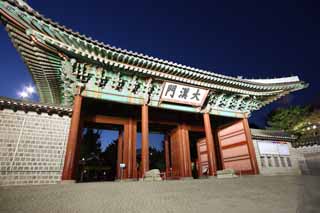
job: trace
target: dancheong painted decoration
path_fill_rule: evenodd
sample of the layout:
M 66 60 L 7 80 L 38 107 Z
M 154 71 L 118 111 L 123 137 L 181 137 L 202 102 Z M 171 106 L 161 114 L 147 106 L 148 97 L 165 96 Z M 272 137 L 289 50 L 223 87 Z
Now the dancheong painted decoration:
M 90 97 L 130 104 L 141 104 L 146 103 L 150 106 L 192 112 L 201 112 L 206 111 L 212 114 L 236 117 L 242 117 L 283 96 L 293 91 L 305 88 L 306 84 L 295 77 L 261 80 L 236 78 L 223 75 L 182 65 L 168 61 L 121 49 L 99 42 L 74 31 L 47 18 L 40 14 L 23 1 L 1 0 L 0 5 L 1 20 L 5 26 L 13 43 L 22 56 L 36 84 L 42 102 L 56 104 L 69 105 L 73 103 L 74 92 L 76 85 L 83 85 L 82 96 Z M 168 96 L 169 93 L 161 93 L 164 86 L 170 87 L 174 85 L 185 91 L 177 91 L 174 97 Z M 192 100 L 192 93 L 198 91 L 202 94 L 198 97 L 206 100 Z M 180 93 L 187 93 L 190 88 L 190 97 Z

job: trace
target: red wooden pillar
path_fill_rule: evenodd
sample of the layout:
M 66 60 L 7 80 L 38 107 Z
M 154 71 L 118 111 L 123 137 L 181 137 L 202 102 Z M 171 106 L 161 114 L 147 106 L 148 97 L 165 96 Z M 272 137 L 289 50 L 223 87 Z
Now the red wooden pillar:
M 141 171 L 141 176 L 144 177 L 145 172 L 149 170 L 149 133 L 148 114 L 148 105 L 144 104 L 142 107 L 141 114 L 142 112 L 141 125 L 141 133 L 142 137 L 141 152 L 141 167 L 140 165 Z
M 256 156 L 254 146 L 252 140 L 251 132 L 250 129 L 249 125 L 248 120 L 247 118 L 243 118 L 243 123 L 246 136 L 247 140 L 248 147 L 249 153 L 251 160 L 251 164 L 253 169 L 253 173 L 255 174 L 259 174 L 259 170 Z
M 182 149 L 182 162 L 184 174 L 183 176 L 186 177 L 191 177 L 192 175 L 191 160 L 190 151 L 189 132 L 187 127 L 184 123 L 183 125 L 182 123 L 180 132 L 181 136 L 181 144 L 180 149 Z
M 80 147 L 83 139 L 82 136 L 82 131 L 84 127 L 84 122 L 80 117 L 80 122 L 79 127 L 77 143 L 75 156 L 74 165 L 74 171 L 72 179 L 76 179 L 76 175 L 79 170 L 80 151 Z
M 123 146 L 123 162 L 125 165 L 125 167 L 123 173 L 123 178 L 125 179 L 129 178 L 129 175 L 132 167 L 130 159 L 131 149 L 131 142 L 129 138 L 130 138 L 130 130 L 129 123 L 127 123 L 124 125 L 124 129 Z
M 179 146 L 178 148 L 179 142 L 179 131 L 177 127 L 176 129 L 172 130 L 170 134 L 170 145 L 171 161 L 171 165 L 172 171 L 171 175 L 175 177 L 178 177 L 182 175 L 181 173 L 180 175 L 180 155 L 178 151 L 179 151 Z
M 122 161 L 126 166 L 123 171 L 123 179 L 134 178 L 138 177 L 137 176 L 136 165 L 136 133 L 137 129 L 136 124 L 136 120 L 132 118 L 129 118 L 126 123 L 125 121 L 124 127 L 122 143 L 122 148 L 121 152 L 122 156 Z
M 216 173 L 216 162 L 215 157 L 216 159 L 215 153 L 213 136 L 212 131 L 209 113 L 204 113 L 203 115 L 206 138 L 208 158 L 209 176 L 214 176 Z
M 78 138 L 79 134 L 80 118 L 82 101 L 82 97 L 80 94 L 76 94 L 74 98 L 73 112 L 71 120 L 70 128 L 65 157 L 64 166 L 62 174 L 62 180 L 73 180 L 74 176 L 75 169 L 76 149 L 77 151 Z
M 180 177 L 191 177 L 192 175 L 191 162 L 190 150 L 189 137 L 187 125 L 183 124 L 182 125 L 178 125 L 178 127 L 171 132 L 170 142 L 171 148 L 171 161 L 173 176 Z
M 129 118 L 127 124 L 125 124 L 125 128 L 124 153 L 124 162 L 126 165 L 125 174 L 125 178 L 135 178 L 137 177 L 136 158 L 136 137 L 137 131 L 136 120 L 132 118 Z
M 165 137 L 164 143 L 164 147 L 165 151 L 164 149 L 165 153 L 164 151 L 165 157 L 166 173 L 167 178 L 169 175 L 170 177 L 170 163 L 169 148 L 169 139 L 167 134 Z
M 121 178 L 121 174 L 120 163 L 124 162 L 123 161 L 123 130 L 121 130 L 123 129 L 119 130 L 118 142 L 117 147 L 117 179 L 120 179 Z
M 131 119 L 132 124 L 131 125 L 131 140 L 132 140 L 131 144 L 132 148 L 131 147 L 132 152 L 131 156 L 132 166 L 132 171 L 131 178 L 137 178 L 137 171 L 136 154 L 136 146 L 137 130 L 137 123 L 136 119 Z
M 184 155 L 184 143 L 182 127 L 180 124 L 178 127 L 178 135 L 179 141 L 178 139 L 177 147 L 175 148 L 179 149 L 176 151 L 179 153 L 179 157 L 178 159 L 179 161 L 178 166 L 179 164 L 179 169 L 180 177 L 184 177 L 185 176 Z

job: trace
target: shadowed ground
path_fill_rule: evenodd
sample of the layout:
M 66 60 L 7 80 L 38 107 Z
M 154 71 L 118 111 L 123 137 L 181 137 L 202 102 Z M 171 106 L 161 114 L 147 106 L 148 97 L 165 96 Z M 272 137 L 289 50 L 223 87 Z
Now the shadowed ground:
M 278 176 L 274 177 L 252 176 L 248 176 L 235 179 L 217 179 L 195 180 L 175 181 L 153 182 L 138 182 L 92 183 L 61 185 L 8 187 L 0 187 L 0 212 L 86 212 L 123 212 L 138 213 L 151 212 L 155 213 L 174 212 L 192 213 L 201 212 L 227 213 L 238 212 L 242 212 L 246 213 L 251 212 L 266 213 L 275 212 L 279 213 L 286 212 L 320 212 L 320 183 L 319 176 Z

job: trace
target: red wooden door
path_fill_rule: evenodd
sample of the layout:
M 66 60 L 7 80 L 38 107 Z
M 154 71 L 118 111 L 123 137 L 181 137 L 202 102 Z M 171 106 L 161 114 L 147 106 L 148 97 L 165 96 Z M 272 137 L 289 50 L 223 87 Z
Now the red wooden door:
M 180 177 L 180 152 L 179 154 L 180 150 L 179 144 L 180 138 L 179 130 L 177 127 L 176 129 L 172 131 L 170 135 L 171 157 L 172 175 L 174 177 Z
M 197 145 L 198 167 L 198 176 L 202 176 L 207 174 L 208 172 L 208 156 L 207 147 L 206 138 L 202 138 L 197 141 Z
M 224 169 L 231 168 L 235 169 L 237 173 L 241 173 L 254 174 L 258 173 L 257 163 L 254 151 L 252 142 L 251 135 L 248 124 L 247 125 L 247 120 L 244 119 L 237 122 L 222 128 L 218 129 L 218 135 L 221 157 L 222 165 Z

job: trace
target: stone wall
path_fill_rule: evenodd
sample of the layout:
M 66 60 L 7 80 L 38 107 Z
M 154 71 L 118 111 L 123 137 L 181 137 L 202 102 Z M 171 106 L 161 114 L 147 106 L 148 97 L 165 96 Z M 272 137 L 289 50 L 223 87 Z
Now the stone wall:
M 303 157 L 296 149 L 292 147 L 291 143 L 289 143 L 288 142 L 290 155 L 289 156 L 269 155 L 260 155 L 257 143 L 257 140 L 253 140 L 253 142 L 254 146 L 260 173 L 262 175 L 296 175 L 301 173 L 300 169 L 299 162 Z
M 315 145 L 311 146 L 305 146 L 296 148 L 296 149 L 303 157 L 300 161 L 300 166 L 303 174 L 310 175 L 315 175 L 320 176 L 320 145 Z
M 51 115 L 44 113 L 39 114 L 35 112 L 14 111 L 10 109 L 2 109 L 0 112 L 0 185 L 15 185 L 38 184 L 52 184 L 61 181 L 61 173 L 63 168 L 64 158 L 70 122 L 70 117 L 66 116 L 60 116 L 56 114 Z

